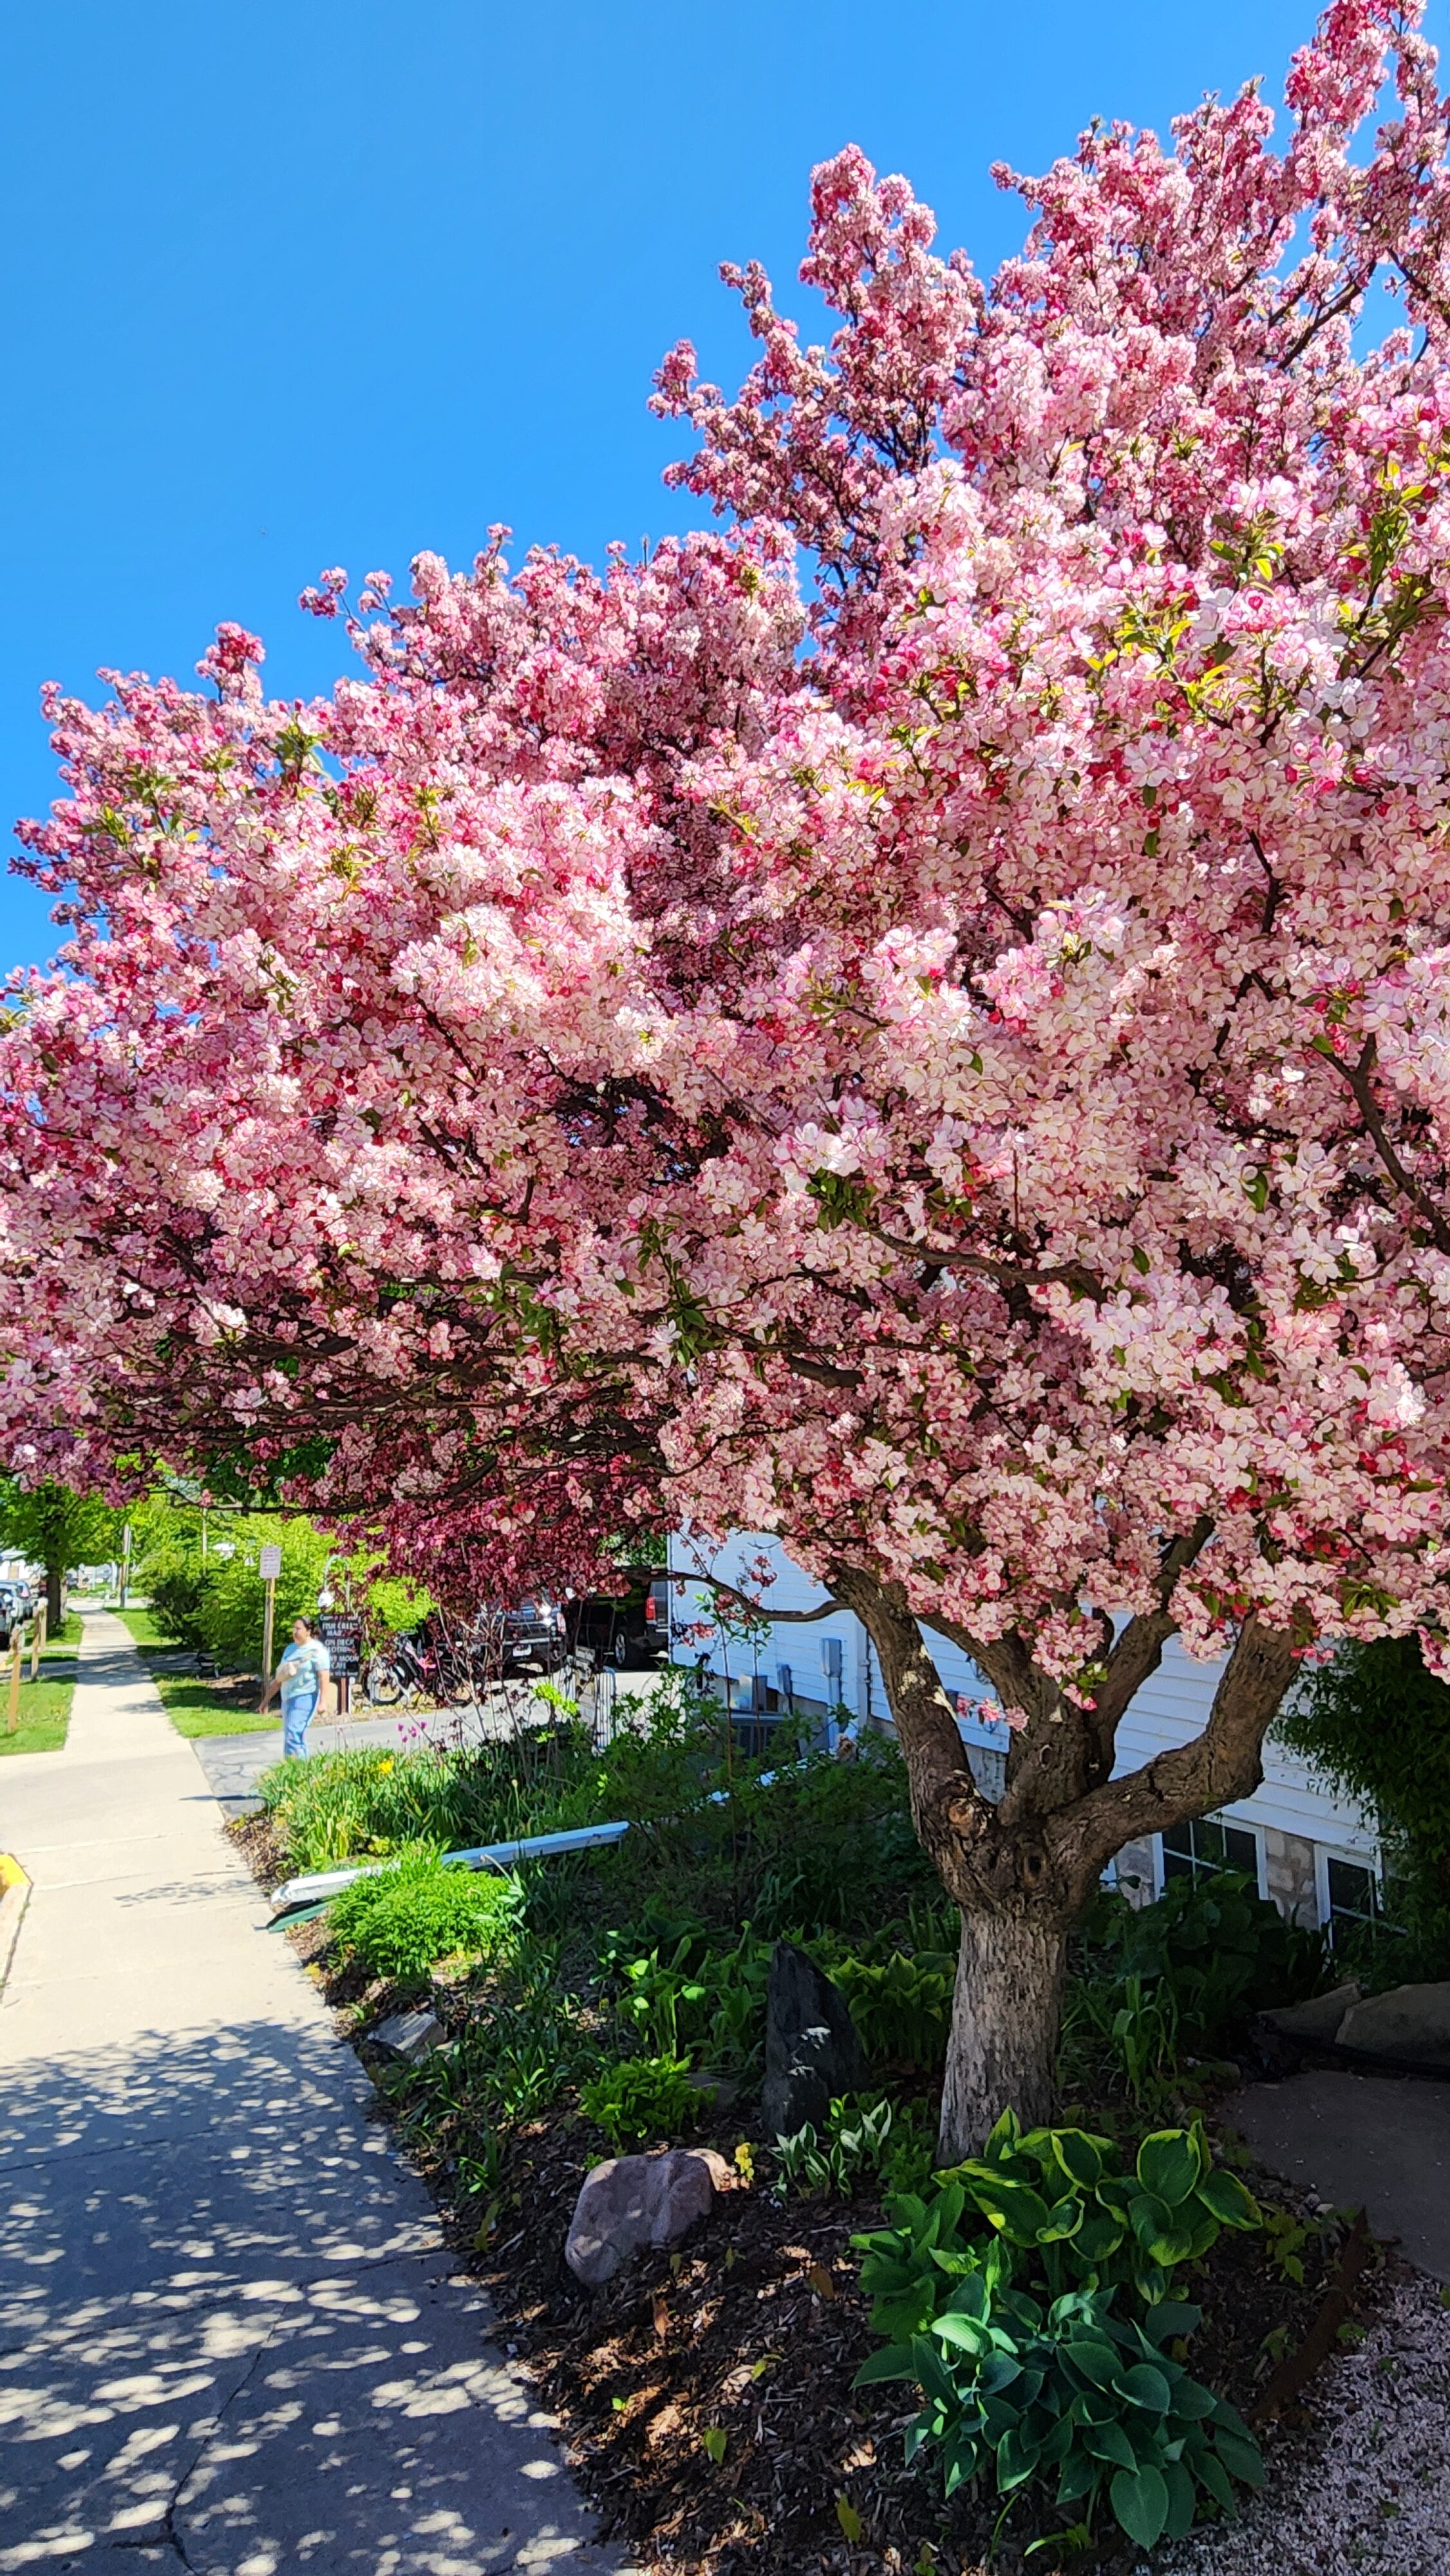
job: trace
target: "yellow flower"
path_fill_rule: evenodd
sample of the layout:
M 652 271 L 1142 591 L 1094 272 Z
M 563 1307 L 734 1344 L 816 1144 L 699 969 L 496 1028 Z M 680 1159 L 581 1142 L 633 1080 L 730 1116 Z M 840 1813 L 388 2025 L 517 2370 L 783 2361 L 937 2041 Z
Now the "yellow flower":
M 384 1775 L 390 1772 L 394 1766 L 394 1757 L 383 1757 L 378 1766 L 379 1774 Z

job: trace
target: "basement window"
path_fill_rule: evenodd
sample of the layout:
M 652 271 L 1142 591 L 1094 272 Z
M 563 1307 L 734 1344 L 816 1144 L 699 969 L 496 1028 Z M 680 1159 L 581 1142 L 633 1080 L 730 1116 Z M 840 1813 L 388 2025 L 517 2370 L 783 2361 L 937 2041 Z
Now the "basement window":
M 1162 1884 L 1181 1876 L 1197 1878 L 1225 1870 L 1243 1872 L 1257 1888 L 1259 1881 L 1259 1842 L 1254 1830 L 1209 1819 L 1192 1819 L 1162 1834 Z

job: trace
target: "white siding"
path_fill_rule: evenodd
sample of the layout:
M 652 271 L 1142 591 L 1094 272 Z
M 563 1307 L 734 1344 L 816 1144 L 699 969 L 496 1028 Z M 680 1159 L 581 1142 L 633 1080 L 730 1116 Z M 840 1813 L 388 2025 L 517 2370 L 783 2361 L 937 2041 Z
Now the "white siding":
M 780 1663 L 790 1665 L 796 1696 L 829 1704 L 837 1694 L 827 1679 L 821 1651 L 825 1638 L 838 1639 L 842 1650 L 842 1695 L 858 1717 L 888 1718 L 879 1663 L 855 1615 L 842 1611 L 809 1626 L 779 1623 L 758 1647 L 714 1637 L 708 1645 L 676 1644 L 675 1659 L 689 1664 L 704 1653 L 708 1669 L 736 1680 L 755 1673 L 773 1689 Z M 1279 1831 L 1340 1852 L 1374 1857 L 1378 1844 L 1373 1821 L 1353 1802 L 1336 1798 L 1311 1777 L 1307 1764 L 1271 1739 L 1264 1749 L 1264 1782 L 1254 1796 L 1221 1811 L 1230 1820 Z M 1157 1671 L 1136 1695 L 1119 1729 L 1115 1775 L 1134 1770 L 1158 1753 L 1192 1740 L 1206 1720 L 1223 1661 L 1195 1661 L 1172 1639 Z M 703 1568 L 726 1582 L 740 1582 L 746 1560 L 765 1555 L 777 1579 L 761 1593 L 742 1583 L 767 1609 L 806 1610 L 825 1599 L 824 1591 L 787 1558 L 778 1540 L 737 1534 Z M 922 1631 L 950 1698 L 991 1699 L 991 1690 L 964 1653 L 944 1638 Z M 959 1720 L 967 1744 L 1002 1754 L 1008 1741 L 1006 1727 L 971 1713 Z M 695 1586 L 670 1603 L 673 1622 L 710 1618 L 714 1596 Z M 672 1572 L 687 1576 L 696 1560 L 676 1541 L 670 1550 Z

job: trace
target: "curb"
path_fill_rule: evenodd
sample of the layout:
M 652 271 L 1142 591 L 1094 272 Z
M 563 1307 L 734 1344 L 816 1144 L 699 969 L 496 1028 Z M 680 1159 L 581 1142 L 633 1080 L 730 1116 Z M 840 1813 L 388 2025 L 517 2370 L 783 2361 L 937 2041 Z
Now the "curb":
M 21 1923 L 31 1891 L 31 1881 L 17 1860 L 9 1853 L 0 1853 L 0 1987 L 4 1986 L 12 1963 Z

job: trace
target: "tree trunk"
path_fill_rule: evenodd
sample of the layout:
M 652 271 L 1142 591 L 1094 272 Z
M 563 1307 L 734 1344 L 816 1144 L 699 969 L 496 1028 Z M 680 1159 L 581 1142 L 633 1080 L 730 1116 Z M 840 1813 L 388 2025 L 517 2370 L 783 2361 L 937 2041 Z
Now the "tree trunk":
M 63 1602 L 62 1597 L 64 1568 L 59 1565 L 46 1565 L 46 1602 L 47 1632 L 52 1636 L 59 1636 L 63 1619 Z
M 1003 2110 L 1011 2107 L 1028 2127 L 1050 2121 L 1054 2112 L 1054 2075 L 1065 1975 L 1067 1928 L 1046 1909 L 964 1909 L 939 2131 L 939 2155 L 945 2165 L 977 2153 Z

